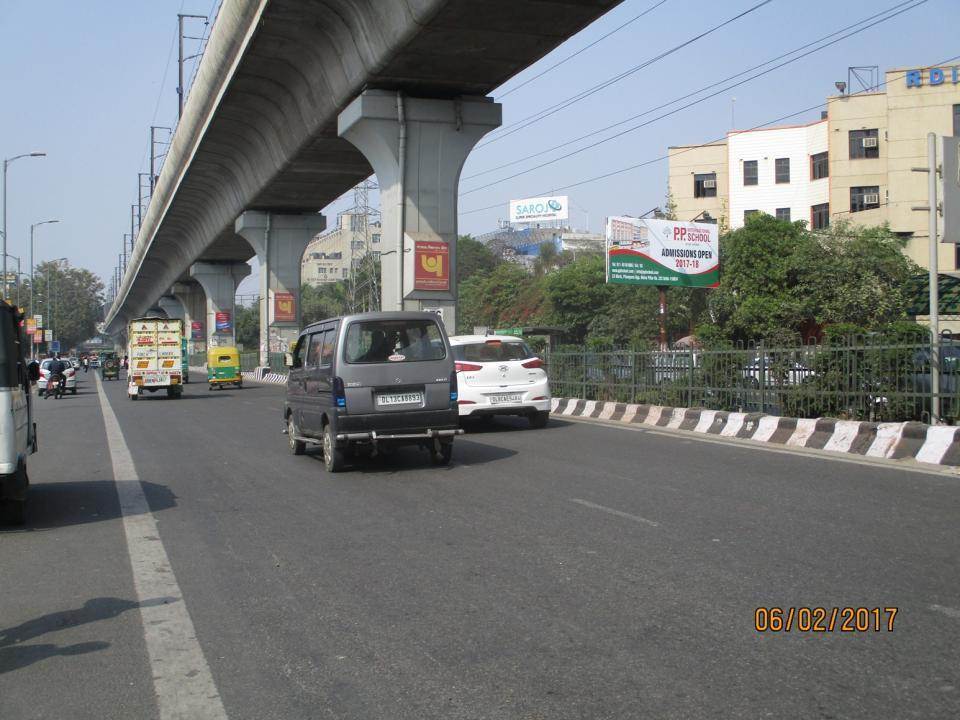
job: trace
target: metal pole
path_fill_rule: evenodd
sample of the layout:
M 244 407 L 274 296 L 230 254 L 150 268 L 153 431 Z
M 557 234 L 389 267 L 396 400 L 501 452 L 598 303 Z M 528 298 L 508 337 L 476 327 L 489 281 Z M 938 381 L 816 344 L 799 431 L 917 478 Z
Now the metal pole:
M 34 304 L 33 300 L 34 290 L 34 276 L 33 272 L 34 268 L 34 231 L 35 225 L 31 224 L 30 229 L 30 315 L 33 316 L 34 310 Z
M 4 158 L 3 165 L 3 182 L 2 201 L 3 223 L 2 229 L 3 235 L 3 243 L 2 247 L 3 257 L 3 290 L 2 295 L 5 300 L 6 296 L 6 278 L 7 268 L 6 264 L 7 242 L 7 171 L 9 160 Z
M 155 163 L 156 159 L 155 154 L 155 134 L 156 126 L 150 126 L 150 177 L 149 181 L 150 193 L 151 202 L 154 193 L 155 183 Z
M 938 266 L 937 219 L 937 153 L 936 149 L 937 137 L 933 132 L 927 134 L 929 171 L 928 177 L 929 211 L 929 281 L 930 329 L 932 337 L 931 354 L 931 421 L 934 425 L 940 422 L 940 376 Z
M 178 101 L 178 122 L 182 118 L 183 110 L 183 66 L 184 62 L 183 41 L 183 24 L 184 16 L 178 13 L 178 83 L 177 87 Z
M 657 286 L 659 294 L 659 311 L 658 315 L 659 321 L 659 349 L 664 352 L 667 348 L 667 332 L 666 328 L 667 306 L 667 291 L 666 286 Z

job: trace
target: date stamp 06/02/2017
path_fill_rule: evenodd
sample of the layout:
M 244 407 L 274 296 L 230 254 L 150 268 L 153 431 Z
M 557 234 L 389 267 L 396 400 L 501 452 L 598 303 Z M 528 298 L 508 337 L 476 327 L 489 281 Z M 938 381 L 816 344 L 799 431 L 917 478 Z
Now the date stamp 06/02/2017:
M 780 607 L 773 606 L 755 608 L 755 630 L 760 633 L 773 632 L 808 632 L 823 633 L 832 632 L 855 633 L 878 632 L 892 632 L 894 628 L 894 621 L 898 612 L 898 607 Z

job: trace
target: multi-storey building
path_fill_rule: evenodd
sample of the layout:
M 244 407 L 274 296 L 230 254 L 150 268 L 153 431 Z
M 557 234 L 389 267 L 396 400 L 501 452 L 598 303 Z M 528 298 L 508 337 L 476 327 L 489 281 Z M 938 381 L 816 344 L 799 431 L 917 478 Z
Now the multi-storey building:
M 907 239 L 906 253 L 921 266 L 928 265 L 928 213 L 912 208 L 927 205 L 927 175 L 911 169 L 926 166 L 927 133 L 960 136 L 960 67 L 887 70 L 883 91 L 829 96 L 823 119 L 806 125 L 729 132 L 725 142 L 696 146 L 678 146 L 669 148 L 669 183 L 677 217 L 682 220 L 706 217 L 705 213 L 733 229 L 742 226 L 745 217 L 755 211 L 806 222 L 816 230 L 842 219 L 866 226 L 888 223 L 891 230 Z M 960 268 L 956 245 L 939 245 L 939 269 L 950 272 Z
M 379 223 L 369 223 L 365 234 L 362 216 L 343 212 L 338 218 L 337 227 L 315 238 L 308 244 L 302 259 L 302 283 L 315 285 L 348 279 L 353 262 L 363 257 L 366 252 L 368 233 L 371 251 L 376 258 L 379 254 L 381 231 Z

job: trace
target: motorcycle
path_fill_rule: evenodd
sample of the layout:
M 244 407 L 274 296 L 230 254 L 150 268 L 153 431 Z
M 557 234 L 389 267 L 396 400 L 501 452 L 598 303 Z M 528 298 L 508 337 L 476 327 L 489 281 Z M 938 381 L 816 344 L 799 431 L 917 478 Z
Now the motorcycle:
M 56 374 L 51 374 L 47 381 L 44 397 L 44 399 L 49 398 L 53 393 L 54 399 L 60 399 L 63 395 L 65 391 L 66 379 L 66 375 Z

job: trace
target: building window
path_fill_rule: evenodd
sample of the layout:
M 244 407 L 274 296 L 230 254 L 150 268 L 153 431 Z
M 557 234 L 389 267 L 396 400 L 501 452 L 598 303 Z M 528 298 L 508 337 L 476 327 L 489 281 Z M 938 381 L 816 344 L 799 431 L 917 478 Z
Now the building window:
M 811 227 L 815 230 L 829 228 L 829 204 L 819 204 L 811 207 Z
M 379 260 L 380 256 L 380 251 L 373 251 L 372 254 L 375 261 Z
M 748 209 L 750 210 L 745 210 L 743 215 L 744 219 L 744 223 L 746 223 L 750 217 L 757 215 L 759 211 L 755 209 Z
M 775 183 L 780 184 L 790 183 L 790 158 L 777 158 L 775 161 Z
M 829 170 L 828 153 L 826 152 L 811 155 L 811 179 L 814 180 L 826 178 L 829 176 Z
M 381 234 L 377 233 L 376 233 L 372 235 L 372 242 L 376 244 L 380 242 L 381 240 Z
M 778 220 L 783 220 L 789 222 L 791 221 L 791 210 L 788 206 L 787 208 L 777 208 L 775 212 L 776 218 Z
M 326 274 L 327 272 L 327 268 L 325 267 L 317 267 L 317 274 Z
M 960 104 L 954 104 L 953 107 L 953 135 L 956 136 L 960 135 Z
M 346 278 L 347 276 L 348 278 L 348 273 L 349 269 L 347 268 L 343 268 L 342 271 L 342 277 Z
M 750 161 L 744 161 L 743 166 L 743 172 L 744 186 L 758 185 L 758 161 L 754 160 Z
M 880 207 L 879 186 L 850 187 L 850 212 L 858 212 L 871 209 Z
M 694 174 L 694 198 L 717 197 L 717 188 L 716 173 L 705 173 L 703 174 Z
M 849 131 L 849 155 L 850 159 L 879 158 L 879 141 L 877 129 L 869 129 L 867 130 L 855 130 Z

